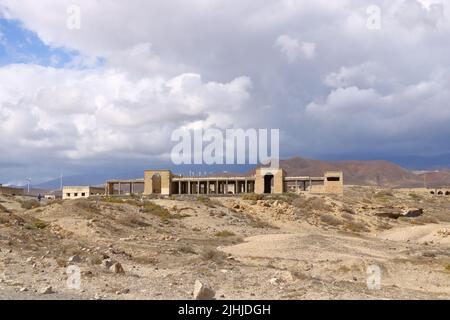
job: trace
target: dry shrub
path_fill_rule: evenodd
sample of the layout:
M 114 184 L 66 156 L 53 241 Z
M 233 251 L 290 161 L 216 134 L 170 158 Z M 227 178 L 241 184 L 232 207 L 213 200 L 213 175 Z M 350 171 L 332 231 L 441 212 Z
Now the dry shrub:
M 183 245 L 178 248 L 178 252 L 180 252 L 186 254 L 196 254 L 196 253 L 195 249 L 191 246 L 185 245 Z
M 221 204 L 220 202 L 216 200 L 212 200 L 211 198 L 203 196 L 199 196 L 198 198 L 197 196 L 197 201 L 210 208 L 216 208 L 218 205 L 220 208 Z
M 309 211 L 313 210 L 322 211 L 330 211 L 331 207 L 325 202 L 325 200 L 319 197 L 314 197 L 308 198 L 301 196 L 292 200 L 291 204 L 295 207 L 302 209 L 308 210 Z
M 354 217 L 350 214 L 344 212 L 341 216 L 346 220 L 350 220 L 350 221 L 354 220 Z
M 427 224 L 438 224 L 439 222 L 440 221 L 436 218 L 429 215 L 423 215 L 414 219 L 418 222 L 420 223 Z
M 357 233 L 365 232 L 369 232 L 370 231 L 368 228 L 367 224 L 363 222 L 353 221 L 351 221 L 346 223 L 345 228 L 349 231 Z
M 30 210 L 36 208 L 40 206 L 40 203 L 37 201 L 33 199 L 34 200 L 25 200 L 21 201 L 21 207 L 26 210 Z
M 254 201 L 263 200 L 265 199 L 264 195 L 260 194 L 247 194 L 243 196 L 242 195 L 242 200 Z
M 101 213 L 101 212 L 96 203 L 86 200 L 80 199 L 82 200 L 76 200 L 74 203 L 74 204 L 77 208 L 81 209 L 86 212 L 92 214 L 97 214 Z
M 185 217 L 186 217 L 186 215 L 180 214 L 171 214 L 167 209 L 160 206 L 155 203 L 151 202 L 145 202 L 143 208 L 143 212 L 152 214 L 153 215 L 158 217 L 162 220 L 164 221 L 168 221 L 171 219 L 181 219 Z
M 145 227 L 149 226 L 149 224 L 145 222 L 143 217 L 136 213 L 131 213 L 127 214 L 123 214 L 116 220 L 120 223 L 127 226 L 134 227 Z
M 320 216 L 321 221 L 326 224 L 333 226 L 337 226 L 342 224 L 342 221 L 334 216 L 329 214 L 323 213 Z
M 224 231 L 220 231 L 216 233 L 215 234 L 216 237 L 230 237 L 235 236 L 235 233 L 232 232 L 227 230 L 222 230 Z
M 0 213 L 9 213 L 10 211 L 5 207 L 1 204 L 0 205 Z
M 226 255 L 222 252 L 221 252 L 214 248 L 208 247 L 207 247 L 203 249 L 200 255 L 201 259 L 207 261 L 213 261 L 217 263 L 220 263 L 224 261 L 226 257 Z
M 35 219 L 25 224 L 25 228 L 31 230 L 40 229 L 44 229 L 49 225 L 43 221 L 38 219 Z

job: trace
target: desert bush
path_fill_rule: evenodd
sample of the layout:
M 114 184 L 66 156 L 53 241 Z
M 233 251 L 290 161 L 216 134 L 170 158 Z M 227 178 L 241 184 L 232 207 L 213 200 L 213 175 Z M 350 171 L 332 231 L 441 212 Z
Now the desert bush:
M 342 221 L 334 216 L 329 214 L 324 213 L 320 215 L 320 218 L 323 223 L 333 226 L 337 226 L 342 224 Z
M 199 196 L 198 198 L 197 196 L 197 201 L 210 208 L 216 208 L 217 206 L 221 206 L 220 202 L 219 202 L 216 200 L 212 200 L 211 198 L 203 196 Z
M 101 212 L 96 203 L 82 199 L 74 201 L 74 204 L 76 207 L 85 211 L 92 214 L 98 214 Z
M 0 213 L 9 213 L 9 210 L 6 208 L 1 204 L 0 205 Z
M 217 263 L 219 263 L 223 262 L 226 257 L 226 255 L 222 252 L 221 252 L 214 248 L 207 247 L 203 249 L 200 255 L 201 259 L 207 261 L 213 261 Z
M 216 237 L 230 237 L 235 236 L 235 233 L 232 232 L 227 230 L 222 230 L 224 231 L 220 231 L 216 233 L 215 234 Z
M 345 228 L 349 231 L 357 233 L 364 232 L 368 232 L 369 230 L 366 223 L 355 221 L 350 221 L 346 223 Z
M 0 224 L 5 224 L 9 222 L 9 218 L 6 216 L 2 214 L 0 214 Z
M 25 224 L 25 228 L 29 230 L 41 229 L 45 229 L 48 225 L 44 221 L 37 219 L 34 220 Z
M 409 193 L 409 196 L 414 200 L 418 201 L 423 199 L 424 198 L 420 195 L 416 193 Z
M 25 200 L 21 201 L 21 207 L 26 210 L 30 210 L 36 208 L 40 206 L 40 203 L 38 201 L 34 200 Z
M 346 219 L 347 220 L 354 220 L 354 217 L 350 214 L 345 212 L 343 213 L 342 214 L 342 218 Z
M 153 215 L 159 217 L 162 221 L 167 221 L 171 219 L 180 219 L 186 217 L 186 215 L 180 214 L 171 214 L 167 209 L 160 206 L 153 202 L 145 202 L 143 206 L 143 212 L 152 214 Z
M 136 213 L 129 213 L 127 214 L 121 214 L 117 221 L 122 224 L 127 226 L 134 227 L 146 227 L 150 225 L 144 221 L 143 217 Z
M 254 201 L 263 200 L 265 199 L 264 195 L 260 194 L 246 194 L 242 196 L 242 200 Z
M 331 207 L 326 203 L 324 199 L 318 197 L 314 197 L 308 198 L 300 196 L 301 197 L 296 197 L 292 202 L 291 204 L 295 207 L 311 211 L 311 210 L 326 211 L 330 211 Z
M 183 245 L 178 248 L 178 252 L 180 252 L 186 254 L 196 254 L 196 253 L 195 249 L 191 246 L 185 245 Z

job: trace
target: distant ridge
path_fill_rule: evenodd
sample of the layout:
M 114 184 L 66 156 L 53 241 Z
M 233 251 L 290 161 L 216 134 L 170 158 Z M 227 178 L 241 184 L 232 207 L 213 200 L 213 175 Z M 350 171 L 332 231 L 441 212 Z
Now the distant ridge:
M 280 160 L 280 166 L 291 176 L 322 176 L 325 171 L 344 171 L 344 183 L 348 185 L 362 185 L 388 187 L 431 187 L 450 186 L 450 170 L 442 170 L 414 172 L 392 162 L 383 160 L 338 160 L 332 161 L 316 160 L 298 157 L 294 157 L 289 159 Z M 64 185 L 83 185 L 102 186 L 107 179 L 143 178 L 143 171 L 137 170 L 130 171 L 132 172 L 117 174 L 87 174 L 64 177 L 63 181 Z M 227 172 L 223 172 L 223 167 L 212 167 L 206 166 L 196 171 L 205 171 L 205 176 L 211 175 L 211 168 L 216 169 L 218 175 L 235 176 L 252 175 L 254 171 L 247 168 L 242 172 L 231 170 Z M 60 179 L 55 179 L 37 185 L 33 185 L 33 188 L 52 190 L 60 190 Z M 175 174 L 187 172 L 189 167 L 180 167 L 176 169 L 171 168 Z
M 423 187 L 425 184 L 430 187 L 437 186 L 450 185 L 450 171 L 441 171 L 433 172 L 430 176 L 430 173 L 425 173 L 417 174 L 392 162 L 381 160 L 351 160 L 329 161 L 307 159 L 299 157 L 295 157 L 290 159 L 280 161 L 280 166 L 290 175 L 298 176 L 305 175 L 321 176 L 326 171 L 343 171 L 345 184 L 391 187 Z M 424 185 L 424 176 L 426 177 Z

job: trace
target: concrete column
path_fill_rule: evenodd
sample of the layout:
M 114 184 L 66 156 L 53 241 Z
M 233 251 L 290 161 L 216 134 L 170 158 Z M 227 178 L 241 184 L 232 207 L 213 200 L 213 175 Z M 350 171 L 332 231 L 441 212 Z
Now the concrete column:
M 119 195 L 121 195 L 121 184 L 119 181 Z
M 191 182 L 189 181 L 187 181 L 188 187 L 188 193 L 190 196 L 191 192 Z
M 218 196 L 219 193 L 218 186 L 218 180 L 216 180 L 215 183 L 215 192 Z
M 229 180 L 225 181 L 224 188 L 224 194 L 228 194 L 228 181 Z
M 210 192 L 210 181 L 205 182 L 207 183 L 206 187 L 206 191 L 209 196 Z
M 248 182 L 249 181 L 245 180 L 244 191 L 246 193 L 248 193 Z
M 181 181 L 178 181 L 178 194 L 181 194 Z

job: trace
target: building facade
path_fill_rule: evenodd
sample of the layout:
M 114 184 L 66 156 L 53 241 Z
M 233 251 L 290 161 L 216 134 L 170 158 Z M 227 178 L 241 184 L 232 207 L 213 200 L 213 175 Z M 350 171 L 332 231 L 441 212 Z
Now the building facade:
M 106 182 L 105 191 L 106 195 L 127 195 L 136 194 L 137 186 L 143 184 L 143 190 L 142 194 L 147 195 L 157 194 L 164 195 L 218 195 L 254 193 L 259 194 L 281 194 L 285 192 L 308 192 L 321 194 L 343 194 L 343 172 L 325 172 L 324 176 L 320 177 L 300 176 L 287 176 L 283 169 L 261 168 L 257 168 L 253 176 L 235 176 L 219 175 L 200 177 L 175 175 L 169 170 L 145 170 L 143 179 L 119 180 L 110 180 Z
M 105 190 L 102 188 L 86 186 L 65 186 L 64 188 L 63 186 L 62 198 L 65 199 L 73 199 L 88 198 L 92 196 L 100 196 L 105 194 Z

